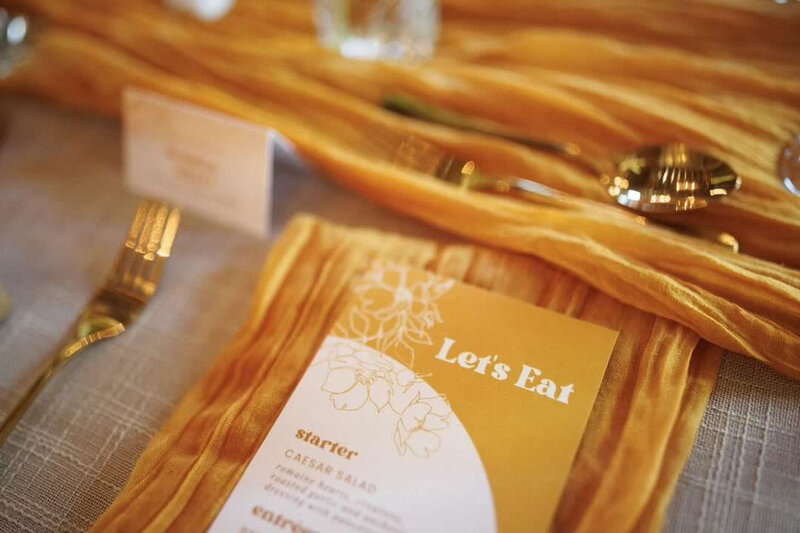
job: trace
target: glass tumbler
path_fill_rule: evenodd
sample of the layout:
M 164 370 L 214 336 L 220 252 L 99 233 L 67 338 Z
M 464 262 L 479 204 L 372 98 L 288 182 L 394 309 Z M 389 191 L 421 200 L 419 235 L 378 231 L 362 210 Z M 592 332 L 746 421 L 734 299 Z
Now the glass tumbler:
M 797 133 L 795 137 L 786 144 L 779 157 L 778 168 L 779 174 L 783 181 L 785 187 L 794 194 L 800 196 L 800 133 Z
M 440 12 L 438 0 L 315 0 L 315 20 L 320 40 L 324 46 L 338 50 L 343 56 L 361 59 L 381 59 L 407 61 L 420 61 L 432 57 L 439 34 Z

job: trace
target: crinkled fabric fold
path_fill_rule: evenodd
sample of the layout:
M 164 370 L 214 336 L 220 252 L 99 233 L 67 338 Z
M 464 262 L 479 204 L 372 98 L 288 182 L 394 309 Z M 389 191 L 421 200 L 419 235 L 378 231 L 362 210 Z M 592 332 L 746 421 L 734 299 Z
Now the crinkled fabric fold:
M 141 0 L 81 0 L 70 2 L 30 0 L 11 3 L 48 21 L 28 63 L 0 84 L 5 89 L 35 93 L 70 105 L 116 114 L 125 85 L 137 85 L 204 105 L 278 129 L 333 180 L 386 206 L 472 240 L 545 259 L 626 304 L 685 325 L 710 342 L 763 361 L 786 375 L 800 377 L 800 203 L 782 188 L 774 173 L 779 147 L 800 129 L 800 59 L 789 51 L 800 48 L 798 11 L 777 4 L 728 1 L 582 3 L 580 7 L 551 2 L 449 0 L 445 4 L 443 34 L 436 58 L 422 66 L 347 60 L 316 46 L 309 3 L 241 0 L 223 21 L 209 25 L 166 10 L 160 2 Z M 376 105 L 383 94 L 396 91 L 408 92 L 433 103 L 509 125 L 536 136 L 577 142 L 594 156 L 624 151 L 636 145 L 665 141 L 685 141 L 727 159 L 743 176 L 743 189 L 723 204 L 683 220 L 734 233 L 747 255 L 738 255 L 656 228 L 641 226 L 614 214 L 596 179 L 562 161 L 504 141 L 423 124 L 387 113 Z M 463 191 L 391 164 L 391 146 L 406 135 L 416 135 L 468 159 L 474 159 L 485 172 L 525 176 L 574 195 L 564 200 L 542 199 L 528 203 Z M 758 47 L 739 36 L 759 34 Z
M 347 301 L 349 285 L 377 258 L 421 267 L 621 332 L 605 375 L 553 525 L 555 531 L 658 530 L 675 483 L 689 452 L 716 376 L 722 350 L 702 340 L 687 327 L 622 304 L 563 271 L 532 257 L 469 245 L 446 245 L 365 230 L 341 228 L 304 215 L 291 222 L 266 262 L 247 323 L 198 384 L 185 397 L 141 457 L 126 487 L 94 527 L 94 531 L 200 531 L 209 526 L 274 422 L 313 354 Z

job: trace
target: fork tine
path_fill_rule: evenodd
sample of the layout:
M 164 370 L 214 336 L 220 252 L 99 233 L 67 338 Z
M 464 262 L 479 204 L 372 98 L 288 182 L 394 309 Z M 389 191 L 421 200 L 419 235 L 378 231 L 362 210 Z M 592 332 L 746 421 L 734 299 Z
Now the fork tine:
M 131 259 L 126 266 L 125 270 L 121 274 L 118 282 L 121 286 L 121 289 L 133 294 L 137 293 L 134 286 L 134 281 L 141 269 L 143 256 L 146 252 L 146 246 L 153 228 L 154 220 L 159 206 L 157 202 L 148 201 L 146 210 L 139 234 L 136 239 Z
M 154 293 L 163 268 L 163 262 L 168 257 L 177 229 L 179 218 L 176 208 L 171 208 L 168 203 L 143 200 L 140 204 L 122 251 L 117 266 L 107 282 L 107 287 L 126 293 L 139 299 L 146 300 Z
M 151 261 L 155 259 L 155 255 L 159 248 L 167 218 L 169 210 L 169 206 L 165 203 L 161 203 L 158 208 L 156 213 L 151 231 L 147 238 L 145 246 L 145 260 Z
M 151 202 L 147 200 L 142 200 L 138 205 L 136 214 L 129 230 L 129 234 L 125 244 L 125 246 L 132 248 L 134 247 L 140 233 Z
M 156 257 L 155 253 L 158 249 L 168 213 L 168 204 L 161 202 L 152 202 L 145 221 L 143 229 L 135 249 L 135 257 L 128 270 L 123 277 L 121 290 L 131 293 L 139 297 L 147 298 L 152 295 L 155 289 L 147 281 L 149 277 L 148 271 Z
M 135 251 L 140 254 L 146 253 L 146 247 L 155 222 L 157 213 L 160 207 L 158 203 L 154 202 L 149 202 L 149 206 L 146 215 L 141 232 L 137 240 L 135 247 Z
M 153 268 L 157 260 L 157 253 L 159 249 L 170 210 L 169 205 L 165 203 L 160 203 L 155 211 L 153 222 L 149 235 L 146 236 L 146 242 L 143 247 L 144 251 L 142 256 L 141 265 L 134 280 L 134 285 L 146 295 L 150 295 L 156 290 L 152 283 Z
M 177 208 L 172 208 L 168 217 L 161 244 L 157 253 L 160 257 L 168 258 L 171 254 L 171 251 L 180 221 L 180 210 Z
M 108 279 L 108 284 L 116 283 L 120 281 L 125 273 L 128 269 L 134 257 L 134 251 L 143 227 L 151 202 L 143 199 L 139 204 L 134 218 L 128 231 L 128 235 L 119 254 L 117 261 Z
M 159 238 L 158 242 L 154 242 L 155 246 L 152 258 L 147 260 L 140 277 L 140 286 L 143 292 L 148 296 L 152 296 L 155 292 L 161 277 L 166 260 L 170 257 L 171 250 L 180 220 L 180 212 L 178 208 L 172 208 L 165 204 L 163 208 L 164 217 L 166 221 L 162 226 L 162 231 L 159 232 Z

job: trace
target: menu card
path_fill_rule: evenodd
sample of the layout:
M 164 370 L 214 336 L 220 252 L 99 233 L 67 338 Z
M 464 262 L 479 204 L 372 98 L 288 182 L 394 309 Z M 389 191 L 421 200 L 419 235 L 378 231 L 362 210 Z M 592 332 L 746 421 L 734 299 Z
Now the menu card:
M 424 271 L 389 263 L 377 263 L 352 288 L 353 298 L 319 348 L 291 397 L 212 525 L 211 532 L 312 531 L 352 531 L 386 533 L 440 531 L 545 531 L 549 528 L 618 333 L 613 331 Z

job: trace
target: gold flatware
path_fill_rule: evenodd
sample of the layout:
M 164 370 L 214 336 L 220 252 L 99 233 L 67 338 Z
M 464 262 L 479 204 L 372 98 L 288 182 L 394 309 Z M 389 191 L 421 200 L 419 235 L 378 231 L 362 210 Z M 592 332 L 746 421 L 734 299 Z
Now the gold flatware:
M 83 310 L 63 347 L 57 352 L 4 421 L 0 427 L 0 446 L 2 444 L 38 394 L 57 372 L 86 348 L 99 341 L 115 337 L 124 331 L 134 322 L 155 293 L 166 261 L 169 257 L 180 219 L 179 210 L 163 202 L 141 201 L 115 265 L 103 287 L 99 289 Z
M 427 104 L 409 96 L 395 94 L 383 98 L 383 107 L 398 114 L 466 131 L 500 137 L 536 150 L 552 153 L 589 170 L 599 177 L 609 195 L 618 203 L 629 209 L 646 213 L 668 213 L 694 210 L 706 207 L 712 202 L 729 195 L 740 187 L 741 179 L 727 163 L 713 156 L 694 150 L 679 142 L 640 148 L 631 153 L 613 156 L 601 162 L 594 161 L 584 154 L 578 145 L 534 139 L 490 122 L 470 118 Z
M 398 166 L 429 175 L 467 190 L 513 196 L 524 199 L 530 196 L 535 196 L 558 199 L 569 199 L 569 196 L 547 186 L 525 178 L 488 176 L 480 172 L 473 161 L 461 159 L 418 137 L 409 136 L 396 147 L 392 162 Z M 739 252 L 739 243 L 733 235 L 702 227 L 690 227 L 662 224 L 642 216 L 598 203 L 597 208 L 606 210 L 609 216 L 622 217 L 643 225 L 657 227 L 707 241 L 725 248 L 735 253 Z

